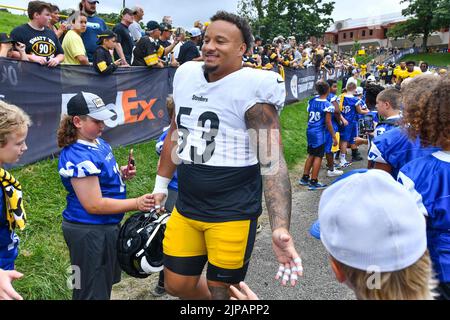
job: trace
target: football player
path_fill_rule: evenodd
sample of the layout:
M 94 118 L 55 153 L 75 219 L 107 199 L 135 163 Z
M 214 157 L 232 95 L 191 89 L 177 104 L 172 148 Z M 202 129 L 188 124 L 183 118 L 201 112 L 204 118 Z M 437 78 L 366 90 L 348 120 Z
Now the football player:
M 262 211 L 261 207 L 263 186 L 272 230 L 273 249 L 280 265 L 276 278 L 282 278 L 282 283 L 295 285 L 302 272 L 301 260 L 289 232 L 291 208 L 291 190 L 287 167 L 283 156 L 278 115 L 285 101 L 285 83 L 279 75 L 274 72 L 242 67 L 242 57 L 251 45 L 251 30 L 246 19 L 220 10 L 211 19 L 211 23 L 206 31 L 202 48 L 203 62 L 187 62 L 177 69 L 174 79 L 174 89 L 175 113 L 161 155 L 161 163 L 156 177 L 154 193 L 156 207 L 163 205 L 169 183 L 176 167 L 178 175 L 178 198 L 167 227 L 163 244 L 165 273 L 165 287 L 167 292 L 183 299 L 229 299 L 229 285 L 240 283 L 245 277 L 255 238 L 258 217 Z M 208 261 L 206 277 L 202 275 L 203 268 Z M 177 158 L 181 162 L 176 166 Z
M 357 121 L 357 114 L 366 114 L 369 112 L 368 109 L 362 109 L 362 100 L 355 96 L 356 91 L 357 87 L 353 82 L 349 82 L 346 87 L 347 92 L 341 99 L 340 103 L 342 106 L 342 114 L 348 123 L 348 125 L 344 127 L 341 127 L 340 134 L 340 167 L 343 168 L 348 167 L 352 163 L 346 161 L 346 153 L 348 144 L 350 144 L 352 151 L 352 160 L 356 161 L 361 160 L 358 150 L 355 144 L 354 140 L 357 135 L 357 129 L 356 131 Z
M 303 176 L 298 183 L 301 185 L 308 185 L 310 190 L 317 190 L 324 189 L 326 185 L 318 182 L 318 176 L 325 151 L 326 139 L 326 130 L 332 139 L 332 144 L 336 146 L 338 144 L 331 118 L 334 117 L 334 107 L 327 99 L 330 88 L 327 82 L 323 81 L 318 81 L 316 84 L 316 89 L 319 95 L 310 100 L 307 108 L 308 114 L 307 140 L 308 146 L 308 153 L 309 155 L 305 163 Z

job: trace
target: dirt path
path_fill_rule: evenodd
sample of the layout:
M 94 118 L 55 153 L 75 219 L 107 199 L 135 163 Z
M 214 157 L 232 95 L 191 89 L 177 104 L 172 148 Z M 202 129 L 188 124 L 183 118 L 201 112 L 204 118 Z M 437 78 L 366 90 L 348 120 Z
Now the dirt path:
M 304 277 L 300 279 L 300 284 L 293 288 L 283 287 L 274 280 L 274 276 L 278 268 L 272 249 L 270 227 L 266 210 L 259 219 L 264 229 L 258 234 L 247 274 L 246 281 L 253 290 L 263 299 L 303 300 L 318 299 L 354 299 L 353 293 L 346 287 L 336 281 L 328 263 L 328 256 L 320 241 L 310 236 L 309 231 L 310 226 L 317 218 L 317 212 L 321 191 L 309 191 L 304 187 L 299 186 L 297 182 L 303 170 L 301 165 L 290 171 L 292 187 L 292 194 L 293 208 L 291 220 L 291 231 L 297 248 L 301 253 L 304 269 Z M 113 288 L 112 299 L 137 300 L 174 299 L 167 295 L 160 298 L 155 298 L 149 293 L 157 281 L 158 276 L 155 274 L 146 279 L 135 279 L 124 275 L 122 282 Z M 364 161 L 355 163 L 347 170 L 365 167 L 368 163 Z M 325 170 L 321 170 L 320 181 L 328 184 L 333 181 L 325 176 Z M 364 150 L 360 151 L 364 155 Z

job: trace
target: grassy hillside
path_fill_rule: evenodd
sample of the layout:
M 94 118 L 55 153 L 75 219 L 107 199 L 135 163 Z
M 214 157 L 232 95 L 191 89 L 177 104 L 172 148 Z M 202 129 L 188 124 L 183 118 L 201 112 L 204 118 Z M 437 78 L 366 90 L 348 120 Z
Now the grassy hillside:
M 28 17 L 25 15 L 17 15 L 2 11 L 0 11 L 0 33 L 7 33 L 9 34 L 15 27 L 25 23 L 28 22 Z
M 432 53 L 430 54 L 413 54 L 405 56 L 401 61 L 407 61 L 412 60 L 416 62 L 416 64 L 417 64 L 422 61 L 426 61 L 429 65 L 446 67 L 450 67 L 450 53 Z
M 14 174 L 24 187 L 25 201 L 28 219 L 28 225 L 24 232 L 18 232 L 21 239 L 20 253 L 16 263 L 16 269 L 26 275 L 20 280 L 16 281 L 14 285 L 18 292 L 23 295 L 25 299 L 71 299 L 71 293 L 66 284 L 68 274 L 69 263 L 68 252 L 62 235 L 61 226 L 62 218 L 61 213 L 65 206 L 65 199 L 66 193 L 61 183 L 57 170 L 57 159 L 43 161 L 13 170 Z M 307 120 L 306 104 L 307 100 L 287 107 L 286 106 L 281 116 L 282 132 L 285 156 L 290 168 L 304 160 L 306 149 L 306 139 L 305 135 Z M 155 150 L 155 142 L 152 141 L 133 146 L 138 170 L 138 177 L 127 183 L 128 197 L 134 197 L 152 191 L 156 171 L 157 157 Z M 125 164 L 129 147 L 118 147 L 113 151 L 119 164 Z M 290 177 L 294 180 L 298 177 Z

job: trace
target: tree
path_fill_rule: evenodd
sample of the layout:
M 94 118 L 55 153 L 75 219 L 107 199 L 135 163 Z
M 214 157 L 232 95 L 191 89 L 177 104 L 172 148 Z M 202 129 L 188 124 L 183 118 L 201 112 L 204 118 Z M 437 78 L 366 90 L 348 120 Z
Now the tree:
M 240 0 L 238 4 L 238 11 L 240 15 L 245 17 L 249 20 L 255 34 L 259 35 L 266 39 L 271 39 L 276 36 L 281 35 L 294 35 L 297 40 L 303 41 L 309 39 L 309 37 L 321 37 L 333 21 L 330 16 L 334 9 L 334 2 L 329 2 L 323 3 L 323 0 Z
M 398 24 L 388 31 L 388 37 L 398 38 L 401 37 L 409 37 L 413 39 L 421 36 L 423 37 L 422 48 L 426 52 L 428 39 L 433 32 L 442 28 L 447 28 L 450 24 L 450 0 L 401 0 L 401 3 L 409 3 L 408 7 L 402 10 L 402 14 L 407 17 L 409 17 L 407 21 Z

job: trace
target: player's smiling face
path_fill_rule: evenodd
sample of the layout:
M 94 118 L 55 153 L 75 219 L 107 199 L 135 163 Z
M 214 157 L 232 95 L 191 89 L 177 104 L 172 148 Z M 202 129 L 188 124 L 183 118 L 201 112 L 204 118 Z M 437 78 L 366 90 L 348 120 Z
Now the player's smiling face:
M 202 54 L 204 58 L 205 68 L 206 72 L 225 76 L 229 73 L 236 71 L 242 64 L 242 57 L 246 50 L 246 46 L 243 40 L 242 34 L 235 24 L 225 21 L 220 20 L 212 22 L 208 27 L 204 39 L 204 44 L 202 48 Z

